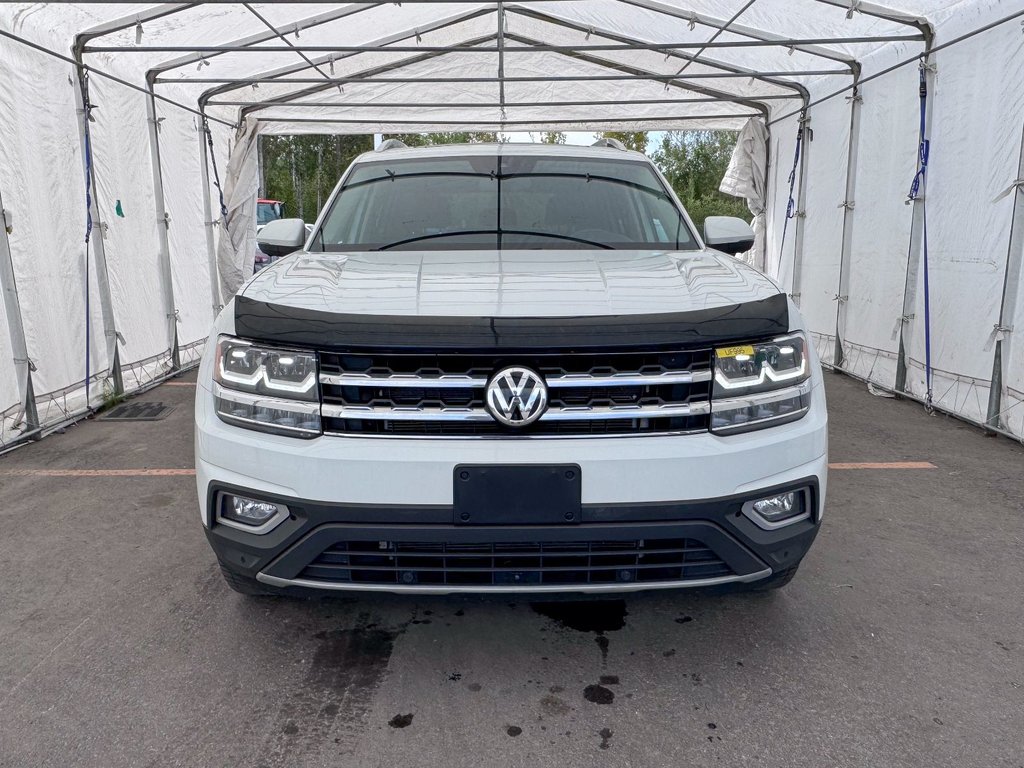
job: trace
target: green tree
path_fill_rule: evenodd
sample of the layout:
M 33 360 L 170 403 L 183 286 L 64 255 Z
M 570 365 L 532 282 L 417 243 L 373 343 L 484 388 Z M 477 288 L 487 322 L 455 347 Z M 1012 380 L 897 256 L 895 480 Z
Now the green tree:
M 566 142 L 566 134 L 563 132 L 557 132 L 549 131 L 547 132 L 541 132 L 540 139 L 541 143 L 552 144 L 557 144 L 564 145 Z
M 373 136 L 365 135 L 342 136 L 330 135 L 310 135 L 290 136 L 260 136 L 261 176 L 260 195 L 285 202 L 286 216 L 313 221 L 327 200 L 336 184 L 355 156 L 373 148 Z
M 740 217 L 749 222 L 751 216 L 744 200 L 720 192 L 718 188 L 728 166 L 737 136 L 736 132 L 720 130 L 703 130 L 699 131 L 670 131 L 665 133 L 658 148 L 652 153 L 652 158 L 662 171 L 698 227 L 702 227 L 705 217 L 713 215 L 723 215 Z
M 643 131 L 639 132 L 626 132 L 607 131 L 594 134 L 596 139 L 606 138 L 618 140 L 629 150 L 646 153 L 648 142 L 648 133 Z
M 435 133 L 389 134 L 386 138 L 395 138 L 401 140 L 408 146 L 412 147 L 467 143 L 492 143 L 500 141 L 496 132 L 437 132 Z

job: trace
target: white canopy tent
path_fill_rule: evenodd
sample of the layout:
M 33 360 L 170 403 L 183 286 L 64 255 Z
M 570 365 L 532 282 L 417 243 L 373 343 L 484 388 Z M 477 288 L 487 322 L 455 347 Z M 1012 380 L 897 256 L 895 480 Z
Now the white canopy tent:
M 1024 259 L 1024 34 L 1024 0 L 788 0 L 547 0 L 543 2 L 324 3 L 15 4 L 0 6 L 0 267 L 2 318 L 0 365 L 0 449 L 36 435 L 195 362 L 213 316 L 251 270 L 257 177 L 255 143 L 259 134 L 449 131 L 745 129 L 727 189 L 749 191 L 751 211 L 763 210 L 762 265 L 799 303 L 826 364 L 992 429 L 1024 437 L 1024 345 L 1013 343 L 1015 318 L 1024 318 L 1021 264 Z

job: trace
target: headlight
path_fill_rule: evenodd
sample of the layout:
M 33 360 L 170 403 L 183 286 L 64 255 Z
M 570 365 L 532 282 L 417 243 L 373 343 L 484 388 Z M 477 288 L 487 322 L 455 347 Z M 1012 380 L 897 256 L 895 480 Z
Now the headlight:
M 317 384 L 317 360 L 314 352 L 267 347 L 222 335 L 218 340 L 214 370 L 214 391 L 216 412 L 223 421 L 238 426 L 261 431 L 303 438 L 311 438 L 321 434 L 320 406 Z
M 712 401 L 711 432 L 729 434 L 763 428 L 800 419 L 810 406 L 811 377 L 806 338 L 798 332 L 763 343 L 719 348 L 715 350 Z

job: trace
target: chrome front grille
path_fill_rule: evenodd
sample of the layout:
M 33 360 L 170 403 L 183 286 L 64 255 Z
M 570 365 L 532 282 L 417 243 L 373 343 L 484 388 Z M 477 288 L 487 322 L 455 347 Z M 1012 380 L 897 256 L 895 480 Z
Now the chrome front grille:
M 392 436 L 553 436 L 649 434 L 705 431 L 709 425 L 711 376 L 711 350 L 676 350 L 663 352 L 583 353 L 533 353 L 522 355 L 442 354 L 358 354 L 322 352 L 320 356 L 320 383 L 324 429 L 325 433 Z M 492 374 L 508 365 L 528 366 L 542 375 L 549 389 L 549 407 L 540 420 L 526 428 L 505 428 L 494 420 L 484 407 L 485 388 Z

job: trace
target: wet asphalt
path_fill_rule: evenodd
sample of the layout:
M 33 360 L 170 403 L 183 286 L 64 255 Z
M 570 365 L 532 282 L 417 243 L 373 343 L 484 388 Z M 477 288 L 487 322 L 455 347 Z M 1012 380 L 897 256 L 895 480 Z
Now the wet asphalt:
M 163 421 L 119 423 L 93 419 L 0 458 L 0 766 L 444 766 L 872 766 L 1024 767 L 1024 448 L 908 403 L 874 397 L 859 382 L 829 374 L 831 460 L 839 462 L 931 461 L 935 470 L 833 470 L 823 530 L 793 583 L 769 595 L 646 594 L 611 600 L 544 604 L 522 599 L 368 597 L 316 600 L 244 598 L 225 587 L 199 525 L 193 478 L 181 475 L 124 477 L 16 474 L 38 469 L 191 468 L 192 450 L 189 376 L 140 397 L 176 406 Z

